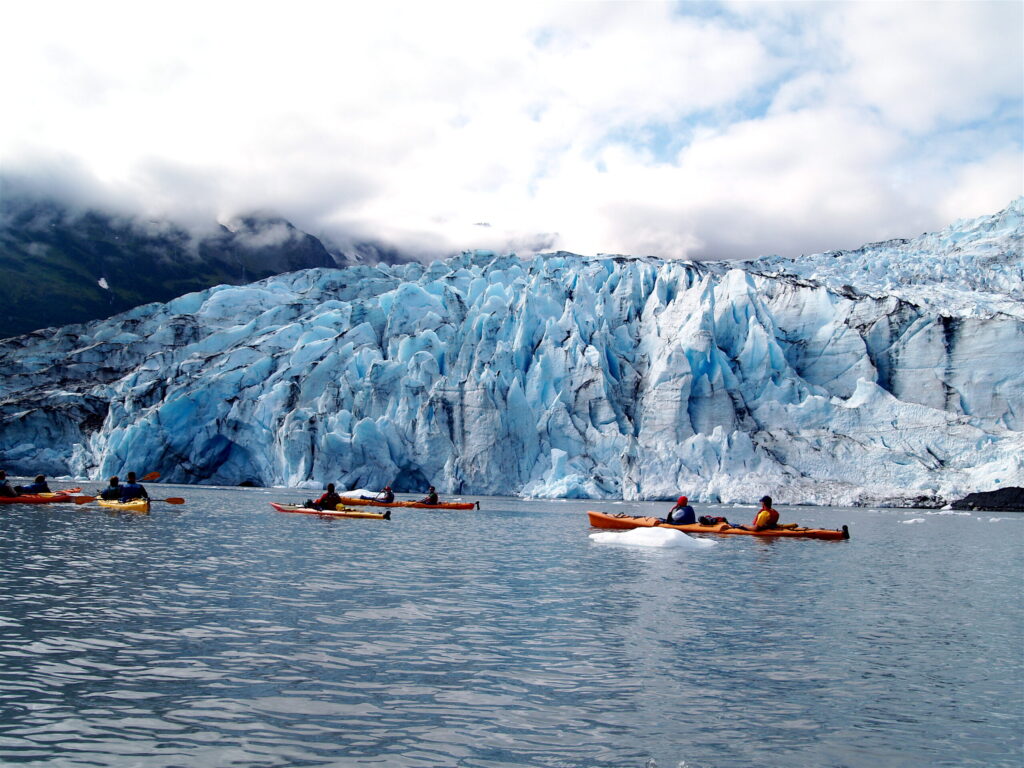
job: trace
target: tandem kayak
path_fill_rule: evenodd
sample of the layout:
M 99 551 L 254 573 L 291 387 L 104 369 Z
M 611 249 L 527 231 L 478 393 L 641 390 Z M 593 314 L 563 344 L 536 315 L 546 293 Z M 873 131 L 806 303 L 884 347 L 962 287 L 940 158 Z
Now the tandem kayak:
M 81 488 L 79 487 L 48 493 L 20 495 L 12 497 L 0 496 L 0 504 L 38 504 L 73 501 L 74 495 L 80 492 Z
M 772 538 L 809 538 L 831 540 L 849 539 L 848 527 L 844 525 L 841 529 L 781 528 L 757 531 L 748 530 L 723 523 L 712 525 L 689 524 L 685 525 L 674 525 L 663 523 L 656 517 L 643 517 L 620 514 L 611 514 L 595 511 L 587 511 L 591 526 L 604 529 L 626 530 L 649 527 L 663 527 L 690 533 L 705 533 L 725 535 L 745 535 Z
M 479 502 L 443 502 L 433 505 L 412 501 L 402 501 L 386 502 L 371 500 L 367 500 L 355 497 L 341 497 L 343 504 L 353 506 L 397 507 L 431 509 L 464 510 L 479 509 Z
M 128 501 L 97 499 L 97 504 L 102 507 L 123 511 L 137 513 L 149 513 L 150 509 L 150 502 L 146 499 L 136 499 Z
M 340 505 L 336 510 L 321 510 L 300 505 L 282 504 L 270 502 L 271 506 L 279 512 L 291 513 L 310 514 L 334 518 L 347 518 L 380 519 L 389 520 L 391 516 L 390 510 L 381 513 L 350 509 Z

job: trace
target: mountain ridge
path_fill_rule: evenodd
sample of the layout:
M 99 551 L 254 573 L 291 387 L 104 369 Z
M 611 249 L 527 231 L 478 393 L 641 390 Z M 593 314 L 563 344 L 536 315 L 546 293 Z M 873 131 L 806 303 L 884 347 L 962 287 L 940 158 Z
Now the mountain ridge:
M 396 250 L 370 242 L 355 243 L 345 251 L 333 248 L 273 213 L 250 213 L 194 231 L 169 220 L 148 220 L 92 209 L 78 210 L 54 199 L 5 194 L 0 200 L 0 279 L 7 288 L 0 314 L 0 339 L 44 328 L 102 319 L 153 301 L 165 302 L 184 294 L 221 284 L 242 285 L 276 274 L 307 268 L 345 266 L 365 261 L 399 263 L 405 259 Z

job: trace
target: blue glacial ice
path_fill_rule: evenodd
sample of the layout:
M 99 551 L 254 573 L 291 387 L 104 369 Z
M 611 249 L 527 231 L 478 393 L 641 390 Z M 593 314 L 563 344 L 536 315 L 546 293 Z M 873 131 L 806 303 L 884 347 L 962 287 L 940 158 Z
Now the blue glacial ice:
M 98 478 L 127 471 L 160 471 L 167 482 L 361 488 L 419 491 L 433 483 L 442 494 L 488 494 L 542 497 L 650 499 L 686 494 L 700 501 L 741 502 L 769 493 L 783 503 L 881 503 L 1024 484 L 1024 266 L 1021 251 L 1024 200 L 1003 212 L 918 238 L 794 260 L 696 263 L 645 258 L 548 254 L 530 260 L 481 252 L 432 263 L 299 271 L 240 287 L 221 286 L 88 324 L 41 331 L 0 342 L 0 464 L 12 472 Z

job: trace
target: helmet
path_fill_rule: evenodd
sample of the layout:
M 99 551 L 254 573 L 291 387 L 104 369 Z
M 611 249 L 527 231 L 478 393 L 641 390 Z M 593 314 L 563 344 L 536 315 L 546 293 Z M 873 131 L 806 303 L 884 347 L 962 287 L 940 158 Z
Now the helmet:
M 685 496 L 680 496 L 677 501 L 678 504 L 682 505 L 686 505 L 688 502 L 688 498 Z

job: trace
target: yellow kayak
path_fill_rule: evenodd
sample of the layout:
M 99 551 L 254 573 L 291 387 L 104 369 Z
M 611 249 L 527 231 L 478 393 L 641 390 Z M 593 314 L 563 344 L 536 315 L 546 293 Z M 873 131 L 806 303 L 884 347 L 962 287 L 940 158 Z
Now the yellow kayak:
M 97 499 L 97 503 L 103 507 L 124 511 L 138 513 L 149 513 L 150 509 L 150 502 L 146 499 L 140 499 L 125 501 Z

